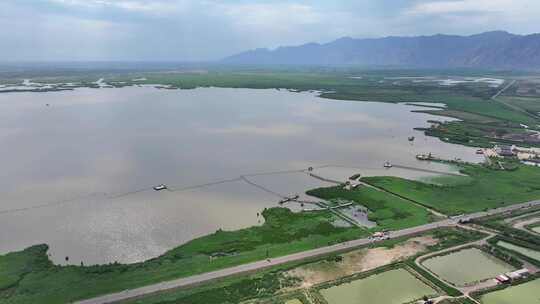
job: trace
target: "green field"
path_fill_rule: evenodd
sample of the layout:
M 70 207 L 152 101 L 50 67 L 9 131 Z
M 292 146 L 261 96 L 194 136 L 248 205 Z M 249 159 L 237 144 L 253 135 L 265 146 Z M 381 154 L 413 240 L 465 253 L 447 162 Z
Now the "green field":
M 377 224 L 376 230 L 387 229 L 396 230 L 421 225 L 431 221 L 430 213 L 424 208 L 416 205 L 408 201 L 368 187 L 361 187 L 354 190 L 345 190 L 340 186 L 336 187 L 320 188 L 308 191 L 306 194 L 327 200 L 338 199 L 342 199 L 354 202 L 363 206 L 369 209 L 368 217 L 370 221 L 375 221 Z
M 539 112 L 540 114 L 540 97 L 527 97 L 507 96 L 503 96 L 499 98 L 506 103 L 510 104 L 510 105 L 518 107 L 533 115 L 538 115 Z
M 337 242 L 367 236 L 367 231 L 354 228 L 336 228 L 329 223 L 334 216 L 328 212 L 295 214 L 287 209 L 273 208 L 264 211 L 265 223 L 261 226 L 230 232 L 222 231 L 191 241 L 166 253 L 159 257 L 141 263 L 127 264 L 115 264 L 96 266 L 55 266 L 49 260 L 46 253 L 48 247 L 44 245 L 35 246 L 22 251 L 0 256 L 0 303 L 62 303 L 162 281 L 210 271 L 244 263 L 306 250 L 328 245 Z
M 462 172 L 469 177 L 451 177 L 457 181 L 439 185 L 393 177 L 363 177 L 364 181 L 435 209 L 446 214 L 453 215 L 475 212 L 528 201 L 540 198 L 540 186 L 537 182 L 540 178 L 540 169 L 535 167 L 520 165 L 516 170 L 510 171 L 495 170 L 478 165 L 462 165 Z M 459 179 L 466 179 L 467 182 L 460 183 Z
M 525 303 L 529 304 L 540 303 L 540 279 L 536 279 L 536 280 L 490 293 L 481 296 L 480 300 L 482 304 L 510 304 Z
M 500 274 L 514 270 L 513 267 L 494 257 L 476 248 L 470 248 L 450 253 L 446 255 L 430 258 L 422 262 L 422 265 L 446 281 L 457 286 L 464 286 L 471 283 L 495 277 Z
M 374 303 L 397 304 L 408 303 L 420 299 L 424 296 L 433 296 L 437 294 L 437 291 L 414 276 L 405 269 L 395 269 L 347 283 L 321 290 L 319 291 L 329 304 L 369 304 Z

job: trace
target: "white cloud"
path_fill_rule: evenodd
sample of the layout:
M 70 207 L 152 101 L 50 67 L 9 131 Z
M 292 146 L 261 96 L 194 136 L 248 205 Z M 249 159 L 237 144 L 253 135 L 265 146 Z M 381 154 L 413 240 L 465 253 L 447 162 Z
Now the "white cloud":
M 169 14 L 177 11 L 183 7 L 184 1 L 162 1 L 156 0 L 152 1 L 138 0 L 48 0 L 51 2 L 62 5 L 76 7 L 95 9 L 118 9 L 133 12 L 137 12 L 157 14 Z
M 284 2 L 282 3 L 264 4 L 260 3 L 246 4 L 222 4 L 217 7 L 219 11 L 234 20 L 240 26 L 252 26 L 260 28 L 276 27 L 279 28 L 303 25 L 315 24 L 321 21 L 321 14 L 312 7 L 307 5 L 294 3 Z
M 444 0 L 440 1 L 429 0 L 415 3 L 408 8 L 404 9 L 396 19 L 404 30 L 412 33 L 424 32 L 423 34 L 443 33 L 454 34 L 472 34 L 495 30 L 503 30 L 520 34 L 528 34 L 539 30 L 538 24 L 534 22 L 540 12 L 540 1 L 536 0 Z
M 0 0 L 0 25 L 11 30 L 0 32 L 0 37 L 9 48 L 0 49 L 0 56 L 6 60 L 149 60 L 212 60 L 250 49 L 261 47 L 274 48 L 278 46 L 295 45 L 311 42 L 326 42 L 345 36 L 361 38 L 394 35 L 411 35 L 443 33 L 456 34 L 470 34 L 499 29 L 522 34 L 540 31 L 537 20 L 540 13 L 540 0 L 368 0 L 360 1 L 340 0 L 329 2 L 298 0 L 60 0 L 20 1 L 16 0 Z
M 433 1 L 418 3 L 406 11 L 407 14 L 414 15 L 430 15 L 453 14 L 465 14 L 469 13 L 488 14 L 501 14 L 509 16 L 526 15 L 530 15 L 531 13 L 538 14 L 540 7 L 540 1 L 536 0 L 456 0 L 452 1 Z

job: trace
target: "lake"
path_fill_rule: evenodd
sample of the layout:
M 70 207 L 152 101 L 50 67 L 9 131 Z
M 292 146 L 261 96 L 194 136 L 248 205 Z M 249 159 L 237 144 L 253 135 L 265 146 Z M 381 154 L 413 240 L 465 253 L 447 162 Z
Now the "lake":
M 435 174 L 401 168 L 383 169 L 382 164 L 386 161 L 401 165 L 439 171 L 452 170 L 444 165 L 417 161 L 415 154 L 431 152 L 440 157 L 479 161 L 474 149 L 441 142 L 412 129 L 428 125 L 427 120 L 444 118 L 412 112 L 416 107 L 399 104 L 327 100 L 317 97 L 314 92 L 295 93 L 284 90 L 263 90 L 204 88 L 189 90 L 167 90 L 150 87 L 128 87 L 119 89 L 108 88 L 39 93 L 0 93 L 0 134 L 2 169 L 0 180 L 0 254 L 42 243 L 50 244 L 50 257 L 56 263 L 86 264 L 141 261 L 158 255 L 193 238 L 213 232 L 218 229 L 236 229 L 259 224 L 264 220 L 256 215 L 266 207 L 278 206 L 278 194 L 288 195 L 331 184 L 315 179 L 300 171 L 312 166 L 315 173 L 343 181 L 355 172 L 365 175 L 393 175 L 411 178 L 425 178 Z M 164 183 L 173 191 L 154 191 L 151 187 Z M 240 178 L 240 174 L 261 187 L 255 187 Z M 417 139 L 411 143 L 406 138 L 414 135 Z

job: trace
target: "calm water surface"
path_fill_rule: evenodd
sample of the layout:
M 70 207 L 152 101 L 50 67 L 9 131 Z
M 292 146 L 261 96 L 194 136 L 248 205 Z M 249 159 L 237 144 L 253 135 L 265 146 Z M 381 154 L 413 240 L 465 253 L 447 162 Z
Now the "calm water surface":
M 435 290 L 412 275 L 406 269 L 395 269 L 344 284 L 321 290 L 321 293 L 329 304 L 370 304 L 374 303 L 395 304 L 409 303 L 425 296 L 432 296 L 438 294 Z M 400 288 L 392 288 L 391 286 L 398 287 Z
M 512 244 L 513 243 L 503 242 L 505 241 L 501 241 L 497 242 L 497 245 L 507 249 L 515 251 L 533 259 L 540 261 L 540 251 L 538 251 L 528 248 Z
M 489 304 L 510 304 L 525 303 L 529 303 L 533 304 L 540 303 L 540 279 L 539 279 L 522 284 L 514 286 L 486 294 L 481 297 L 482 303 Z
M 445 280 L 459 286 L 465 286 L 471 283 L 496 277 L 497 275 L 515 270 L 515 268 L 499 259 L 476 248 L 468 248 L 447 255 L 430 258 L 423 262 L 422 264 Z
M 257 214 L 267 207 L 277 206 L 278 197 L 237 179 L 240 175 L 323 166 L 315 172 L 341 181 L 355 173 L 367 175 L 395 175 L 413 178 L 425 177 L 428 173 L 395 168 L 388 170 L 381 168 L 385 161 L 435 170 L 449 170 L 444 165 L 416 162 L 414 154 L 430 152 L 442 157 L 478 161 L 473 149 L 447 144 L 412 129 L 426 124 L 433 116 L 411 112 L 411 106 L 378 103 L 337 101 L 318 98 L 312 93 L 293 93 L 288 91 L 208 88 L 191 90 L 163 90 L 147 87 L 131 87 L 119 89 L 81 89 L 63 92 L 0 94 L 0 156 L 2 171 L 0 175 L 0 254 L 40 243 L 49 243 L 51 257 L 55 263 L 64 263 L 64 257 L 69 255 L 71 263 L 131 262 L 145 260 L 196 237 L 210 233 L 218 229 L 235 229 L 263 223 Z M 301 193 L 310 188 L 330 185 L 299 172 L 249 176 L 250 180 L 281 194 Z M 154 192 L 150 187 L 163 182 L 175 191 Z M 231 181 L 199 187 L 189 187 L 225 180 Z M 415 143 L 409 143 L 406 137 L 416 135 Z

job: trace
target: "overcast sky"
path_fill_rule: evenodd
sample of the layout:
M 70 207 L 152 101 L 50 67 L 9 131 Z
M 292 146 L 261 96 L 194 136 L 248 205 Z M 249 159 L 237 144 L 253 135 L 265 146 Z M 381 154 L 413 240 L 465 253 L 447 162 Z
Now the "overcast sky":
M 345 36 L 358 38 L 394 35 L 470 34 L 494 30 L 504 30 L 520 34 L 540 32 L 540 0 L 329 0 L 325 1 L 283 0 L 203 0 L 199 1 L 183 0 L 0 0 L 0 61 L 36 60 L 40 61 L 63 60 L 169 60 L 180 61 L 213 60 L 238 52 L 259 47 L 274 48 L 281 45 L 295 45 L 310 42 L 326 42 Z

